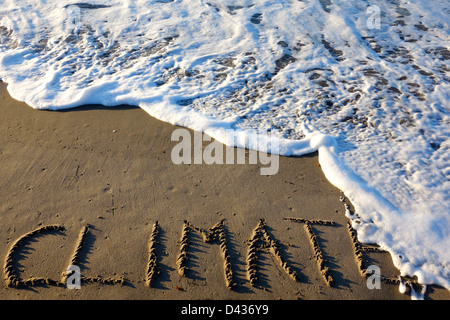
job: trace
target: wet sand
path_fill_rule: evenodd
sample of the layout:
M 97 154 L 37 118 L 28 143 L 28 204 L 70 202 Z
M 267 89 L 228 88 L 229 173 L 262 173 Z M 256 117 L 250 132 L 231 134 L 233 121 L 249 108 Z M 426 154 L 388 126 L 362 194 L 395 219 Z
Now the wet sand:
M 64 111 L 39 111 L 11 98 L 4 83 L 0 83 L 0 109 L 2 120 L 0 128 L 0 215 L 0 257 L 3 269 L 0 299 L 53 299 L 217 300 L 410 300 L 409 286 L 405 294 L 400 293 L 398 284 L 384 279 L 397 279 L 398 273 L 388 253 L 365 249 L 367 244 L 355 243 L 345 215 L 345 204 L 351 206 L 342 193 L 328 182 L 322 172 L 316 154 L 299 157 L 280 157 L 278 174 L 268 176 L 260 175 L 260 164 L 176 165 L 171 161 L 171 150 L 178 143 L 171 141 L 171 135 L 176 127 L 153 118 L 140 109 L 128 106 L 109 108 L 101 106 L 86 106 Z M 68 289 L 64 273 L 69 265 L 79 266 L 81 273 L 81 289 Z M 379 266 L 382 277 L 379 288 L 369 289 L 363 271 L 370 265 Z M 449 299 L 449 292 L 437 286 L 427 286 L 426 299 Z

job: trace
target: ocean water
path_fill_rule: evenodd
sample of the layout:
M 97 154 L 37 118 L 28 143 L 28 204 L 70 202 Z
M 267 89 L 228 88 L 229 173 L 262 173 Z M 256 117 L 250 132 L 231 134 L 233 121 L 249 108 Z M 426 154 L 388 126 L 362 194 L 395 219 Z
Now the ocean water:
M 391 253 L 394 263 L 402 275 L 416 276 L 421 284 L 439 284 L 450 290 L 450 76 L 450 36 L 449 32 L 450 0 L 294 0 L 278 1 L 256 0 L 124 0 L 79 2 L 48 0 L 0 0 L 0 78 L 7 83 L 11 95 L 37 109 L 64 109 L 92 103 L 110 106 L 129 104 L 139 106 L 151 115 L 164 121 L 202 131 L 229 145 L 244 146 L 225 134 L 227 128 L 274 137 L 281 142 L 280 154 L 289 156 L 318 151 L 320 164 L 328 180 L 343 191 L 355 207 L 355 214 L 348 214 L 361 242 L 375 243 Z

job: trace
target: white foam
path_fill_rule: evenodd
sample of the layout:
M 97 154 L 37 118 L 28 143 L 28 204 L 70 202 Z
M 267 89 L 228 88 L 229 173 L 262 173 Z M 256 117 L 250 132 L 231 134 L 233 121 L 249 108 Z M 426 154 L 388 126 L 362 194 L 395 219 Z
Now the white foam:
M 318 150 L 320 164 L 328 180 L 342 190 L 354 205 L 357 214 L 350 217 L 361 241 L 375 243 L 390 252 L 402 275 L 417 276 L 422 284 L 438 283 L 450 290 L 450 200 L 450 152 L 449 80 L 447 63 L 449 55 L 448 1 L 424 2 L 419 0 L 403 1 L 311 0 L 275 2 L 266 0 L 221 1 L 217 0 L 167 1 L 93 1 L 77 4 L 79 16 L 69 16 L 67 5 L 57 1 L 9 1 L 3 1 L 0 11 L 0 78 L 7 83 L 11 95 L 37 109 L 63 109 L 91 103 L 109 105 L 131 104 L 139 106 L 150 114 L 164 121 L 202 131 L 226 144 L 233 140 L 223 133 L 228 129 L 269 134 L 283 140 L 282 155 L 299 155 Z M 381 12 L 381 29 L 367 28 L 369 5 L 377 5 Z

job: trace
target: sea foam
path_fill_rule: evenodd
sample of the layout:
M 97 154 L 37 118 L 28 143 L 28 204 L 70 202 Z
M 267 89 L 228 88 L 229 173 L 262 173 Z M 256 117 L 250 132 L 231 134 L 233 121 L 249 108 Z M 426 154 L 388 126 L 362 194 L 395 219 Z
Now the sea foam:
M 450 165 L 449 68 L 450 50 L 448 18 L 450 6 L 448 1 L 352 0 L 295 0 L 279 1 L 257 0 L 228 1 L 210 0 L 139 0 L 91 1 L 87 3 L 30 0 L 22 1 L 2 0 L 0 8 L 0 78 L 7 83 L 11 95 L 35 108 L 56 110 L 88 104 L 118 105 L 127 104 L 139 106 L 151 115 L 164 121 L 202 131 L 226 144 L 234 140 L 224 134 L 228 129 L 257 132 L 277 137 L 283 142 L 280 154 L 288 156 L 318 151 L 320 164 L 329 181 L 342 190 L 354 205 L 357 214 L 349 216 L 361 242 L 377 244 L 389 252 L 402 275 L 416 276 L 421 284 L 439 284 L 450 290 L 450 196 Z

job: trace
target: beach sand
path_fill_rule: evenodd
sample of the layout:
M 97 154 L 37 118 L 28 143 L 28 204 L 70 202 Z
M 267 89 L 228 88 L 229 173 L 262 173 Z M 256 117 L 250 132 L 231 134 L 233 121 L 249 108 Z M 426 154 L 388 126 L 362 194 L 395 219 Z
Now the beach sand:
M 410 300 L 409 287 L 405 295 L 400 293 L 398 284 L 382 281 L 379 289 L 368 289 L 367 280 L 361 274 L 345 215 L 344 195 L 327 181 L 314 154 L 301 157 L 280 157 L 279 172 L 271 176 L 260 175 L 260 164 L 176 165 L 171 161 L 171 149 L 178 143 L 171 141 L 171 134 L 176 127 L 153 118 L 141 109 L 127 106 L 111 108 L 89 106 L 63 111 L 39 111 L 11 98 L 4 83 L 0 83 L 0 164 L 0 256 L 3 268 L 0 292 L 0 299 L 78 299 L 225 300 L 354 300 L 369 299 Z M 383 277 L 396 278 L 399 274 L 387 252 L 362 251 L 364 266 L 377 265 Z M 81 289 L 70 289 L 58 283 L 64 280 L 63 272 L 73 263 L 80 267 L 82 279 Z M 333 283 L 329 286 L 319 268 L 308 230 L 315 236 L 316 243 Z M 428 286 L 425 299 L 449 299 L 449 292 L 437 286 Z M 257 253 L 251 265 L 257 279 L 253 286 L 248 279 L 247 261 L 250 247 Z M 187 231 L 184 271 L 182 275 L 178 265 L 183 231 Z M 148 286 L 149 258 L 152 254 L 155 259 L 155 272 Z M 249 242 L 258 226 L 262 238 L 253 248 Z M 204 242 L 201 231 L 207 232 L 219 222 L 209 241 Z M 332 225 L 315 223 L 314 219 L 332 221 Z M 18 287 L 6 285 L 15 279 L 21 283 Z M 284 218 L 300 218 L 310 221 L 291 221 Z M 156 223 L 158 228 L 152 239 L 152 231 Z M 264 241 L 264 236 L 270 237 L 274 242 Z M 287 272 L 296 273 L 295 281 Z

